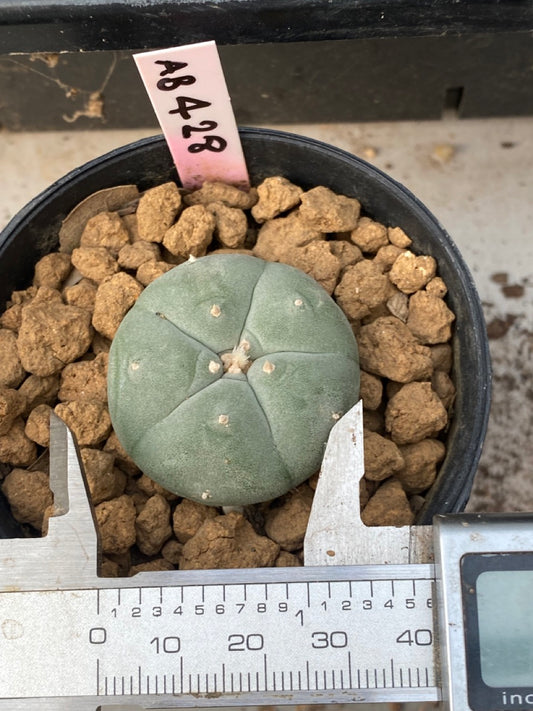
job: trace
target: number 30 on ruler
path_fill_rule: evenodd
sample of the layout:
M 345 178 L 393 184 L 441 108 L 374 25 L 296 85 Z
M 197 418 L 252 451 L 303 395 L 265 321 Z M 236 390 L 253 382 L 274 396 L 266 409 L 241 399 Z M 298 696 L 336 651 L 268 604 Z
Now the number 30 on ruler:
M 245 189 L 249 187 L 249 181 L 239 136 L 215 42 L 206 42 L 197 44 L 137 54 L 134 58 L 160 124 L 184 187 L 192 189 L 199 187 L 206 180 L 217 180 L 229 183 Z

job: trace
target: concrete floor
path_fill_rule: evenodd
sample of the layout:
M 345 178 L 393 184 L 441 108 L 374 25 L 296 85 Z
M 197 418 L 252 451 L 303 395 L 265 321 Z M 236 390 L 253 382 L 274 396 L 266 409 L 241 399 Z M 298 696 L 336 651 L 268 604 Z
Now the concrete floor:
M 494 372 L 492 413 L 486 443 L 468 507 L 471 511 L 533 511 L 533 228 L 533 118 L 510 119 L 366 124 L 298 125 L 278 127 L 320 139 L 361 156 L 404 184 L 429 207 L 454 239 L 472 272 L 483 302 L 490 340 Z M 0 196 L 0 228 L 31 198 L 69 170 L 100 154 L 154 132 L 140 130 L 19 134 L 0 133 L 0 165 L 2 177 Z M 418 705 L 408 705 L 401 708 L 421 709 Z M 380 706 L 367 707 L 376 711 Z

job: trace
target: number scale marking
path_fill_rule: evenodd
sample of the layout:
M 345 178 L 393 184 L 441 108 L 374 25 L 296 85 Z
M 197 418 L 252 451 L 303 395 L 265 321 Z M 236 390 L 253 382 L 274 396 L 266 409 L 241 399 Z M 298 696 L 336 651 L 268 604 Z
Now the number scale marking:
M 98 589 L 1 593 L 0 598 L 1 653 L 0 698 L 8 699 L 68 697 L 92 699 L 132 697 L 150 707 L 150 700 L 165 707 L 249 704 L 254 703 L 288 703 L 390 699 L 438 699 L 432 607 L 434 578 L 432 566 L 408 567 L 412 577 L 402 577 L 405 566 L 391 566 L 380 573 L 388 578 L 364 577 L 364 568 L 327 569 L 328 579 L 321 579 L 313 569 L 290 570 L 291 580 L 286 580 L 287 571 L 271 572 L 269 582 L 256 582 L 242 574 L 243 582 L 134 587 L 131 579 L 117 587 L 103 587 L 111 582 L 102 578 Z

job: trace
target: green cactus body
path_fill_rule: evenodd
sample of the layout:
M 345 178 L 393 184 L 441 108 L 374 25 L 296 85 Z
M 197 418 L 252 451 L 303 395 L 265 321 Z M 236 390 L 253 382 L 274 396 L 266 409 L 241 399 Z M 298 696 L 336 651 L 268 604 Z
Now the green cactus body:
M 146 288 L 119 327 L 110 351 L 108 378 L 109 405 L 113 426 L 124 448 L 147 475 L 175 494 L 210 505 L 245 505 L 275 498 L 305 480 L 319 468 L 330 428 L 358 399 L 359 383 L 358 351 L 352 330 L 342 311 L 321 286 L 298 269 L 249 256 L 220 254 L 192 260 L 169 271 Z

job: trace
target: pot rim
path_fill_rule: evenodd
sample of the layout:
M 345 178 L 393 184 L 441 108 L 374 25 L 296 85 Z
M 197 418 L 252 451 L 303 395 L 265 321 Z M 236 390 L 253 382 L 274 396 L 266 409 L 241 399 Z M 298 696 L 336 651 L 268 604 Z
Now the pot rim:
M 474 360 L 480 383 L 477 387 L 477 410 L 474 422 L 460 423 L 460 429 L 470 432 L 460 455 L 466 463 L 462 468 L 467 470 L 461 491 L 457 490 L 452 477 L 447 477 L 433 485 L 434 490 L 438 487 L 438 497 L 432 496 L 417 516 L 417 523 L 430 523 L 434 515 L 443 511 L 456 512 L 463 510 L 470 493 L 472 481 L 476 470 L 488 424 L 491 398 L 491 361 L 483 311 L 473 278 L 457 247 L 447 232 L 427 207 L 407 188 L 373 165 L 347 151 L 319 140 L 285 131 L 275 129 L 248 127 L 239 127 L 239 133 L 243 139 L 265 139 L 281 147 L 288 142 L 316 150 L 321 148 L 349 170 L 350 166 L 359 165 L 383 190 L 396 192 L 400 199 L 424 226 L 429 232 L 438 233 L 439 248 L 444 251 L 449 262 L 455 266 L 460 278 L 453 288 L 461 291 L 461 297 L 466 306 L 466 313 L 471 316 L 471 323 L 462 324 L 465 329 L 477 325 L 473 330 L 473 352 L 469 354 Z M 105 171 L 106 166 L 137 152 L 166 146 L 164 137 L 160 134 L 137 140 L 112 150 L 73 169 L 57 180 L 26 204 L 9 222 L 0 234 L 0 254 L 5 247 L 33 217 L 69 183 L 97 169 L 100 173 Z M 101 189 L 115 185 L 117 181 L 110 180 L 102 185 Z M 175 169 L 171 177 L 180 183 Z M 354 198 L 358 188 L 354 185 Z M 439 466 L 442 471 L 444 462 Z

